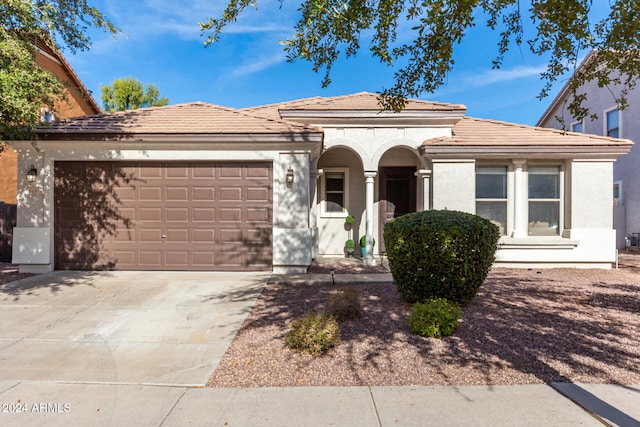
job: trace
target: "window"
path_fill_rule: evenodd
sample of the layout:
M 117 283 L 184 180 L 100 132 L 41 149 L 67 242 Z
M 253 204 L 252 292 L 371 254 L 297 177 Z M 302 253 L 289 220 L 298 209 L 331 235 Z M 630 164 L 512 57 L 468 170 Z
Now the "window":
M 528 171 L 528 234 L 531 236 L 551 236 L 560 234 L 560 205 L 561 189 L 560 168 L 556 166 L 529 166 Z
M 476 168 L 476 213 L 477 215 L 489 220 L 499 227 L 501 235 L 506 235 L 507 229 L 507 168 L 502 166 L 492 167 L 486 167 L 482 166 Z
M 323 193 L 322 212 L 323 216 L 345 217 L 348 213 L 348 168 L 325 168 L 323 178 Z
M 571 124 L 571 131 L 576 132 L 582 133 L 583 131 L 583 123 L 581 122 L 575 122 Z
M 613 188 L 613 202 L 614 206 L 622 205 L 623 204 L 622 197 L 622 181 L 614 181 Z
M 619 129 L 620 131 L 619 120 L 619 111 L 617 109 L 606 112 L 606 120 L 605 124 L 606 128 L 606 135 L 610 137 L 618 138 L 620 134 Z

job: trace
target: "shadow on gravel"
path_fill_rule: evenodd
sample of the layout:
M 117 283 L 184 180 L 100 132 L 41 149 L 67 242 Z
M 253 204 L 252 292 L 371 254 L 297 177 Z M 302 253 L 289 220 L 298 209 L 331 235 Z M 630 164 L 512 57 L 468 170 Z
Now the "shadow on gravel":
M 465 348 L 466 361 L 489 373 L 492 366 L 489 360 L 499 360 L 521 372 L 532 374 L 543 382 L 564 382 L 627 383 L 631 378 L 640 379 L 640 345 L 637 339 L 640 333 L 640 285 L 594 282 L 590 283 L 587 274 L 565 270 L 566 274 L 584 274 L 584 280 L 579 283 L 545 278 L 547 273 L 543 272 L 532 278 L 513 278 L 510 270 L 498 270 L 491 273 L 477 297 L 464 313 L 464 321 L 450 343 L 452 357 L 447 362 L 455 364 L 460 362 L 459 354 L 455 355 L 456 348 Z
M 325 310 L 329 294 L 339 286 L 297 285 L 268 285 L 211 380 L 211 386 L 360 385 L 452 385 L 573 382 L 627 384 L 640 382 L 640 342 L 640 284 L 634 284 L 634 275 L 606 271 L 593 279 L 589 270 L 554 270 L 532 271 L 495 269 L 490 274 L 477 297 L 465 311 L 460 325 L 453 336 L 441 340 L 424 338 L 409 333 L 407 322 L 410 306 L 402 301 L 393 285 L 385 284 L 357 285 L 362 291 L 365 313 L 361 319 L 341 324 L 342 344 L 324 356 L 317 358 L 285 349 L 283 339 L 290 321 L 312 310 Z

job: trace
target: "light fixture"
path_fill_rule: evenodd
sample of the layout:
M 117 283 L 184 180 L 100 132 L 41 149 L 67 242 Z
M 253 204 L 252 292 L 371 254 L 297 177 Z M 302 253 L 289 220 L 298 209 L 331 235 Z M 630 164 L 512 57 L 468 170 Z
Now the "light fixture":
M 286 184 L 289 185 L 293 184 L 294 180 L 294 174 L 292 168 L 290 167 L 287 172 L 286 177 Z
M 35 182 L 37 178 L 38 174 L 38 172 L 36 168 L 32 165 L 30 169 L 27 171 L 26 176 L 28 182 Z

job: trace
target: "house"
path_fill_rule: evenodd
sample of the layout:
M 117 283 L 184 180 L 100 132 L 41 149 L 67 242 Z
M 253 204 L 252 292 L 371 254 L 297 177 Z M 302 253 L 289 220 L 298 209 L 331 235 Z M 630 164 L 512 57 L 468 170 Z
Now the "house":
M 215 270 L 265 270 L 280 273 L 304 272 L 315 256 L 344 256 L 346 238 L 367 235 L 365 263 L 372 264 L 385 249 L 381 231 L 385 222 L 401 214 L 426 209 L 447 209 L 477 213 L 499 224 L 502 236 L 495 264 L 522 267 L 566 266 L 610 268 L 615 259 L 615 239 L 611 209 L 613 161 L 630 150 L 631 141 L 467 117 L 464 105 L 411 100 L 401 113 L 380 111 L 376 94 L 361 93 L 335 97 L 317 97 L 239 110 L 199 102 L 82 117 L 53 123 L 38 130 L 36 141 L 14 141 L 19 154 L 19 213 L 14 238 L 14 261 L 25 271 L 49 271 L 56 269 Z M 351 228 L 344 223 L 349 213 L 357 219 Z
M 54 52 L 43 40 L 39 40 L 35 43 L 36 53 L 36 63 L 41 67 L 51 72 L 61 82 L 67 85 L 68 91 L 68 99 L 57 104 L 57 114 L 59 118 L 67 118 L 100 113 L 101 109 L 84 85 L 71 66 L 60 52 Z M 17 196 L 17 153 L 10 147 L 5 147 L 5 151 L 0 154 L 0 201 L 9 204 L 16 204 Z
M 537 126 L 559 129 L 566 127 L 573 131 L 582 133 L 618 137 L 628 139 L 636 143 L 640 141 L 640 123 L 637 119 L 640 115 L 640 89 L 634 88 L 627 95 L 628 106 L 622 111 L 615 100 L 620 96 L 621 88 L 614 85 L 600 87 L 594 80 L 580 88 L 579 93 L 585 93 L 587 96 L 583 104 L 589 111 L 588 118 L 578 122 L 568 111 L 567 106 L 571 95 L 567 82 L 538 121 Z M 634 146 L 628 155 L 618 158 L 614 164 L 613 175 L 614 176 L 612 202 L 614 213 L 614 227 L 617 233 L 616 242 L 617 248 L 625 248 L 625 237 L 632 238 L 637 246 L 640 232 L 640 148 Z M 596 59 L 597 51 L 591 51 L 574 72 L 578 73 L 588 62 Z M 590 115 L 598 117 L 591 120 Z

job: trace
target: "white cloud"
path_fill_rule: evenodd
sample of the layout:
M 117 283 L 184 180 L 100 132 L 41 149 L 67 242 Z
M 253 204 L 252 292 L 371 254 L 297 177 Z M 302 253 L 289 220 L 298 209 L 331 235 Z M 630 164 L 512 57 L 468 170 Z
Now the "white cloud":
M 243 77 L 258 73 L 273 66 L 283 63 L 286 59 L 286 55 L 282 50 L 271 55 L 264 55 L 260 57 L 252 59 L 252 60 L 232 69 L 228 74 L 232 77 Z
M 462 80 L 464 85 L 474 87 L 481 87 L 503 82 L 536 76 L 538 76 L 546 70 L 546 65 L 542 65 L 538 66 L 519 66 L 509 69 L 498 69 L 486 70 L 478 74 L 464 76 Z
M 439 96 L 450 95 L 494 85 L 499 85 L 511 81 L 536 77 L 546 70 L 546 65 L 540 65 L 538 66 L 518 66 L 508 69 L 496 69 L 484 70 L 477 73 L 462 72 L 456 73 L 455 71 L 449 77 L 448 84 L 436 92 Z

